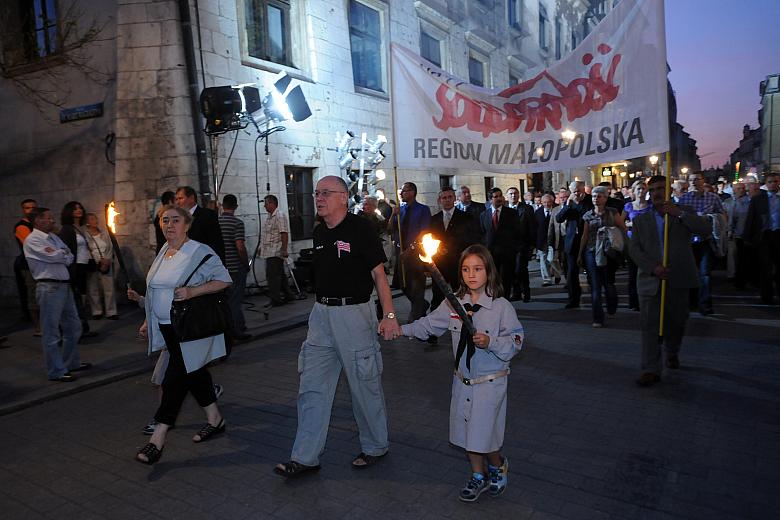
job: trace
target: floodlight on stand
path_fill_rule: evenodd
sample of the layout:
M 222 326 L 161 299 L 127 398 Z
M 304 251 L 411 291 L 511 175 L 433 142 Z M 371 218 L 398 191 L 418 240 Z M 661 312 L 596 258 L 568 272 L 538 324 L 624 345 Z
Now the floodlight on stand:
M 377 180 L 382 181 L 380 180 L 385 180 L 386 176 L 386 175 L 385 171 L 381 169 L 376 169 L 378 170 L 375 170 L 374 174 Z
M 383 162 L 385 155 L 382 151 L 377 151 L 375 155 L 370 159 L 368 163 L 371 169 L 373 169 Z
M 337 150 L 340 154 L 348 151 L 351 144 L 355 136 L 353 132 L 348 129 L 342 137 L 337 131 L 337 139 L 338 143 L 337 146 Z
M 376 196 L 378 200 L 384 200 L 385 198 L 385 194 L 383 190 L 381 189 L 377 189 L 375 193 Z
M 371 154 L 375 154 L 381 150 L 383 146 L 387 143 L 387 138 L 383 135 L 379 134 L 374 141 L 369 141 L 368 144 L 369 144 L 368 151 Z
M 343 170 L 344 169 L 348 168 L 357 157 L 356 153 L 353 151 L 347 151 L 344 155 L 339 162 L 339 169 Z

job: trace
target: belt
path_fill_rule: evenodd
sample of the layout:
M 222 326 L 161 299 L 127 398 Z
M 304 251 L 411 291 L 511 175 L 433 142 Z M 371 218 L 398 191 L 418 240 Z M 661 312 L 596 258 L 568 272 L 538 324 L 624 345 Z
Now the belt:
M 316 301 L 321 304 L 328 306 L 343 306 L 360 304 L 368 302 L 370 300 L 370 296 L 366 298 L 344 297 L 322 297 L 318 295 Z
M 506 369 L 495 373 L 482 376 L 475 378 L 465 378 L 459 370 L 455 370 L 454 374 L 465 386 L 470 386 L 490 381 L 491 382 L 496 379 L 508 376 L 510 373 L 510 369 Z
M 36 282 L 57 283 L 70 283 L 70 280 L 64 280 L 45 278 L 35 280 Z

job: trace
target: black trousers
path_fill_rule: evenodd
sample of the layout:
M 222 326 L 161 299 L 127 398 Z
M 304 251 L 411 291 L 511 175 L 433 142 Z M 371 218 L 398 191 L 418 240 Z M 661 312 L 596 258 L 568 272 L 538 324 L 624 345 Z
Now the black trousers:
M 761 300 L 765 303 L 771 303 L 774 296 L 780 297 L 780 230 L 773 231 L 764 231 L 761 241 L 758 246 L 758 254 L 760 265 L 760 276 Z
M 520 249 L 522 250 L 515 255 L 514 280 L 513 279 L 512 296 L 519 298 L 530 298 L 530 281 L 528 269 L 529 254 L 525 247 Z M 510 296 L 507 289 L 505 296 Z
M 193 372 L 188 374 L 185 366 L 178 337 L 171 324 L 160 324 L 159 327 L 167 346 L 169 354 L 169 361 L 162 385 L 162 399 L 154 418 L 157 422 L 168 425 L 174 425 L 182 404 L 188 392 L 191 392 L 200 406 L 205 407 L 216 401 L 212 378 L 205 366 Z
M 284 259 L 279 257 L 266 258 L 266 276 L 267 280 L 269 297 L 273 303 L 278 304 L 286 300 L 291 301 L 295 299 L 288 282 L 284 269 Z

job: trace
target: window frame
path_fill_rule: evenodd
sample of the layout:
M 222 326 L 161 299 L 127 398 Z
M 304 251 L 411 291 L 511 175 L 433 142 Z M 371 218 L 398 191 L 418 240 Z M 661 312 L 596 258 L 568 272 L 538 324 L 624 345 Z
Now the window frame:
M 304 30 L 306 26 L 305 11 L 305 3 L 298 0 L 237 0 L 237 32 L 239 37 L 240 59 L 242 65 L 253 68 L 275 73 L 285 72 L 294 78 L 306 81 L 313 81 L 310 77 L 308 54 L 306 48 L 306 38 Z M 287 52 L 289 64 L 280 63 L 256 57 L 250 55 L 248 45 L 248 33 L 246 23 L 246 6 L 247 2 L 260 2 L 264 8 L 264 18 L 268 3 L 277 7 L 282 4 L 290 4 L 287 13 L 288 28 L 286 32 L 288 40 L 288 47 Z
M 563 24 L 560 16 L 556 16 L 554 23 L 554 55 L 556 60 L 560 60 L 563 55 L 563 42 L 562 40 Z
M 350 62 L 352 66 L 353 76 L 353 85 L 356 93 L 367 94 L 385 99 L 389 99 L 388 53 L 389 41 L 389 7 L 385 3 L 378 0 L 347 0 L 346 5 L 347 27 L 350 43 Z M 370 9 L 376 10 L 379 14 L 379 46 L 380 62 L 381 90 L 374 89 L 357 84 L 354 75 L 354 63 L 352 51 L 352 26 L 350 18 L 351 6 L 353 2 L 361 4 Z
M 523 0 L 507 0 L 507 10 L 506 8 L 507 21 L 508 27 L 520 30 L 522 29 L 523 15 Z
M 476 86 L 483 88 L 491 88 L 492 84 L 490 76 L 490 61 L 488 56 L 472 48 L 469 47 L 467 64 L 468 78 L 470 84 Z M 484 84 L 480 86 L 473 83 L 472 81 L 470 64 L 472 59 L 482 64 L 483 82 Z
M 35 2 L 39 4 L 42 10 L 46 11 L 46 0 L 33 0 L 29 7 L 29 12 L 22 12 L 19 3 L 11 16 L 16 16 L 16 20 L 10 20 L 9 27 L 16 21 L 16 27 L 7 29 L 6 33 L 0 41 L 0 48 L 6 67 L 6 74 L 11 77 L 28 73 L 64 63 L 65 42 L 63 40 L 62 21 L 60 15 L 60 5 L 58 1 L 54 0 L 54 7 L 55 11 L 53 22 L 38 30 L 35 25 Z M 39 31 L 44 31 L 46 41 L 50 40 L 49 32 L 52 28 L 55 32 L 54 37 L 53 48 L 41 56 L 37 42 L 37 35 Z M 46 21 L 52 21 L 47 13 Z M 30 15 L 29 19 L 24 18 L 26 14 Z
M 449 39 L 449 33 L 432 23 L 420 17 L 419 22 L 420 46 L 420 53 L 422 56 L 422 34 L 424 33 L 433 39 L 437 40 L 439 43 L 440 58 L 441 64 L 439 67 L 444 70 L 450 70 L 450 57 L 448 41 Z
M 544 51 L 548 51 L 549 47 L 547 31 L 547 26 L 549 19 L 546 7 L 540 2 L 539 5 L 539 36 L 538 41 L 540 49 Z

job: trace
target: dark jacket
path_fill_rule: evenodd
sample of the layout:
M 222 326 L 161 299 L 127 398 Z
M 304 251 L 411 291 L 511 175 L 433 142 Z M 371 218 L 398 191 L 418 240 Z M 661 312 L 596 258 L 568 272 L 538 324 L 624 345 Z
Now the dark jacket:
M 536 226 L 536 249 L 546 253 L 548 246 L 548 236 L 549 228 L 552 212 L 554 208 L 550 208 L 548 216 L 545 216 L 545 208 L 543 207 L 538 208 L 534 214 Z
M 197 206 L 193 214 L 193 221 L 188 232 L 189 238 L 207 245 L 215 251 L 224 264 L 225 258 L 224 243 L 218 218 L 216 212 L 210 209 Z
M 513 255 L 520 251 L 521 243 L 519 239 L 521 232 L 521 226 L 520 217 L 517 211 L 508 207 L 503 207 L 499 215 L 499 220 L 497 229 L 494 232 L 492 224 L 492 208 L 482 213 L 480 221 L 484 244 L 490 251 L 496 261 L 499 262 L 498 258 L 505 255 Z
M 770 217 L 769 199 L 767 191 L 761 189 L 759 193 L 751 198 L 746 218 L 744 232 L 744 237 L 745 241 L 754 246 L 758 245 L 762 238 L 763 232 L 767 227 Z
M 528 255 L 536 243 L 537 231 L 533 208 L 530 204 L 520 203 L 516 209 L 519 217 L 518 224 L 518 234 L 517 238 L 519 245 L 519 252 Z
M 679 218 L 669 216 L 669 276 L 668 281 L 669 287 L 677 289 L 695 288 L 699 286 L 699 275 L 691 244 L 692 236 L 697 235 L 704 237 L 710 235 L 711 229 L 708 218 L 697 215 L 694 209 L 688 206 L 680 206 L 684 214 Z M 632 227 L 632 236 L 629 247 L 630 257 L 638 267 L 637 290 L 641 296 L 654 296 L 659 291 L 660 281 L 653 273 L 653 269 L 663 261 L 663 245 L 659 236 L 655 211 L 651 210 L 635 217 Z
M 479 222 L 482 214 L 487 210 L 486 205 L 483 203 L 471 200 L 472 201 L 466 209 L 461 210 L 468 214 L 477 222 Z
M 434 258 L 436 265 L 450 284 L 454 284 L 458 279 L 458 265 L 461 253 L 469 246 L 480 242 L 480 228 L 478 222 L 465 212 L 455 208 L 448 227 L 445 232 L 443 221 L 443 212 L 439 212 L 432 216 L 428 230 L 435 238 L 442 241 L 439 252 Z
M 594 206 L 591 197 L 585 197 L 581 203 L 577 204 L 567 202 L 556 216 L 557 223 L 566 223 L 566 234 L 564 244 L 564 251 L 569 254 L 578 254 L 583 227 L 583 222 L 582 217 L 587 211 L 592 210 Z

